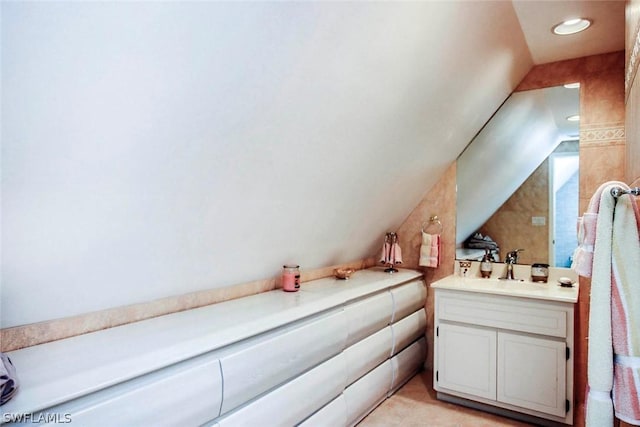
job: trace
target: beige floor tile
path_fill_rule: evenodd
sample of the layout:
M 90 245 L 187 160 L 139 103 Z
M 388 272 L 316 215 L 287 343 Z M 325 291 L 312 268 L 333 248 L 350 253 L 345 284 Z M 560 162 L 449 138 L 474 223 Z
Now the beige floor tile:
M 523 427 L 531 425 L 526 423 L 441 401 L 436 399 L 436 394 L 432 387 L 432 372 L 424 371 L 415 376 L 406 384 L 359 423 L 359 427 L 481 427 L 514 426 Z

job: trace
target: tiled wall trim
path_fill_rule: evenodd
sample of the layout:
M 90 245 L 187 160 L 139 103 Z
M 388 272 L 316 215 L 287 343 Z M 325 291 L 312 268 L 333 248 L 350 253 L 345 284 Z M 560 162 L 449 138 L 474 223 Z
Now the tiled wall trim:
M 143 303 L 120 307 L 59 319 L 3 329 L 0 330 L 0 351 L 6 352 L 43 343 L 71 337 L 172 313 L 200 307 L 273 290 L 281 287 L 278 278 L 271 278 L 228 287 L 195 292 L 183 295 Z M 317 269 L 301 271 L 301 283 L 333 275 L 334 268 L 341 267 L 348 267 L 356 269 L 364 269 L 376 265 L 376 258 L 368 258 L 334 266 Z
M 588 125 L 580 128 L 580 144 L 598 142 L 617 142 L 625 139 L 625 128 L 624 123 L 606 123 L 608 124 Z

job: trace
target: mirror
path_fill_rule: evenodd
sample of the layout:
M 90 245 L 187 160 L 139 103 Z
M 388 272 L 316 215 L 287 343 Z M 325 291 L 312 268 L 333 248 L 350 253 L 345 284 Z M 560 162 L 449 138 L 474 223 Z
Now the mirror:
M 456 259 L 481 259 L 485 247 L 496 247 L 496 261 L 502 261 L 507 252 L 516 249 L 525 249 L 519 255 L 519 264 L 545 263 L 553 266 L 568 266 L 572 253 L 576 246 L 576 219 L 578 215 L 578 153 L 579 121 L 567 121 L 568 117 L 577 115 L 579 110 L 579 89 L 575 84 L 512 93 L 466 148 L 457 160 L 457 204 Z

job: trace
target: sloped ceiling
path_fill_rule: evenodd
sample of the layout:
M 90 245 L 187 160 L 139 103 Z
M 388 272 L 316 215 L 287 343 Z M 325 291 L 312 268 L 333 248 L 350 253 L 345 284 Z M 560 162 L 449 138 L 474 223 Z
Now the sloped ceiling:
M 533 63 L 511 2 L 294 2 L 108 2 L 2 2 L 2 328 L 275 276 L 284 263 L 298 263 L 304 268 L 316 268 L 376 255 L 384 232 L 396 229 L 530 68 Z

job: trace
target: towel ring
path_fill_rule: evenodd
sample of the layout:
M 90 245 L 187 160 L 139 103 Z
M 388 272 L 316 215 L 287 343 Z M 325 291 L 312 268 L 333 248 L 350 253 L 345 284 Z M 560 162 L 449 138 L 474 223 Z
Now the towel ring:
M 440 234 L 443 232 L 443 228 L 442 224 L 437 215 L 433 215 L 435 216 L 431 216 L 428 223 L 424 222 L 422 226 L 422 230 L 423 234 L 428 232 L 426 231 L 429 227 L 436 226 L 438 227 L 438 232 L 435 234 Z

